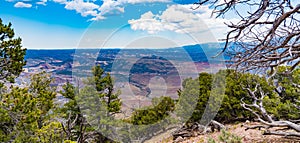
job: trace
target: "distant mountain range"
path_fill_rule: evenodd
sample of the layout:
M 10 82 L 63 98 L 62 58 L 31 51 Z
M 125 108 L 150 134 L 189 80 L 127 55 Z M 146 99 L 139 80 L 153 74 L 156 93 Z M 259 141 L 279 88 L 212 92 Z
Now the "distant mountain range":
M 97 49 L 41 49 L 37 50 L 33 49 L 28 49 L 25 58 L 26 60 L 31 59 L 36 59 L 45 60 L 45 61 L 53 59 L 60 60 L 66 62 L 68 62 L 73 61 L 73 57 L 76 52 L 80 52 L 84 51 L 90 53 L 99 53 L 98 56 L 98 60 L 107 60 L 109 61 L 114 59 L 118 54 L 121 50 L 122 50 L 122 53 L 126 53 L 147 54 L 148 51 L 156 51 L 160 53 L 161 53 L 167 57 L 171 55 L 175 52 L 179 52 L 183 49 L 188 53 L 192 60 L 196 62 L 207 62 L 207 55 L 211 56 L 215 54 L 221 50 L 224 45 L 222 42 L 221 44 L 215 43 L 208 43 L 204 44 L 190 45 L 187 46 L 171 48 L 157 49 L 148 49 L 150 48 L 145 49 L 143 48 L 139 49 L 120 49 L 116 48 L 112 49 L 101 48 Z

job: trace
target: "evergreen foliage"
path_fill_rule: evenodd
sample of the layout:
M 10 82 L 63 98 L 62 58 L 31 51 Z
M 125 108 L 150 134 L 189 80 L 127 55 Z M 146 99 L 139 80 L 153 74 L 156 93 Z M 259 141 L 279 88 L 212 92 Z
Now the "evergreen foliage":
M 146 109 L 137 109 L 132 115 L 131 120 L 130 122 L 135 125 L 144 125 L 153 124 L 158 122 L 162 120 L 166 117 L 170 115 L 170 113 L 174 110 L 175 104 L 173 99 L 169 97 L 161 97 L 159 98 L 153 98 L 152 102 L 153 106 L 154 107 L 149 107 Z
M 18 87 L 11 86 L 4 94 L 1 94 L 0 111 L 0 121 L 1 126 L 0 135 L 0 142 L 42 142 L 38 135 L 44 126 L 48 126 L 52 115 L 49 111 L 53 108 L 53 100 L 56 94 L 54 88 L 50 87 L 51 80 L 49 77 L 49 75 L 43 72 L 32 76 L 31 80 L 31 84 L 27 87 L 22 88 Z
M 113 85 L 113 80 L 109 73 L 105 73 L 103 69 L 99 66 L 95 66 L 92 70 L 93 76 L 89 78 L 85 81 L 87 85 L 82 88 L 75 87 L 70 82 L 63 86 L 63 90 L 61 93 L 68 101 L 59 111 L 66 121 L 62 124 L 68 141 L 87 142 L 85 141 L 94 142 L 114 142 L 102 135 L 102 131 L 109 126 L 103 125 L 109 123 L 109 118 L 114 114 L 119 112 L 121 108 L 121 102 L 119 98 L 119 92 L 115 93 Z M 97 130 L 94 128 L 98 128 L 94 125 L 95 124 L 91 125 L 87 122 L 93 119 L 97 119 L 95 120 L 100 124 L 96 124 L 102 129 Z M 84 117 L 84 114 L 89 115 Z M 92 110 L 85 110 L 90 109 Z M 83 108 L 83 110 L 80 109 Z
M 247 92 L 242 88 L 244 83 L 248 82 L 248 78 L 256 78 L 262 80 L 258 82 L 263 82 L 262 78 L 249 74 L 245 74 L 239 73 L 233 70 L 221 70 L 215 74 L 200 73 L 198 79 L 187 78 L 183 83 L 183 89 L 179 91 L 179 96 L 188 96 L 194 94 L 198 94 L 198 102 L 192 115 L 189 121 L 190 123 L 195 122 L 199 122 L 201 119 L 205 109 L 209 106 L 215 106 L 213 105 L 207 105 L 209 100 L 210 96 L 215 96 L 211 92 L 212 86 L 225 86 L 225 93 L 222 104 L 217 115 L 216 114 L 215 120 L 222 122 L 233 122 L 238 120 L 242 120 L 253 119 L 254 116 L 249 112 L 243 109 L 244 108 L 240 105 L 240 101 L 243 97 L 245 101 L 249 100 L 247 97 Z M 220 79 L 216 76 L 226 76 L 225 81 L 226 85 L 212 85 L 213 80 Z
M 13 30 L 11 22 L 7 25 L 3 24 L 1 18 L 0 20 L 0 70 L 0 87 L 2 87 L 5 82 L 14 82 L 14 79 L 19 76 L 19 75 L 22 71 L 22 67 L 26 64 L 24 58 L 26 52 L 26 48 L 22 48 L 21 42 L 22 42 L 21 38 L 15 38 L 14 28 Z

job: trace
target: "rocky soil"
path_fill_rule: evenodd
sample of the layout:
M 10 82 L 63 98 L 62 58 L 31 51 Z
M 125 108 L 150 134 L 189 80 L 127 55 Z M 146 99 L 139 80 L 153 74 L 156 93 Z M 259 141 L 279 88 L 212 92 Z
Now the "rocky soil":
M 247 125 L 248 126 L 257 125 L 260 123 L 253 122 L 249 123 L 242 123 L 226 125 L 227 131 L 242 138 L 242 142 L 245 143 L 300 143 L 300 138 L 286 137 L 277 136 L 273 135 L 264 135 L 262 134 L 263 130 L 256 129 L 252 129 L 246 130 Z M 218 142 L 218 138 L 221 133 L 222 132 L 215 131 L 217 132 L 210 133 L 203 135 L 199 135 L 195 137 L 177 139 L 176 142 L 181 143 L 198 143 L 207 142 L 209 138 L 213 138 L 214 139 Z M 153 142 L 162 143 L 172 143 L 174 142 L 171 136 L 163 135 L 165 136 L 161 137 L 158 141 L 157 138 L 154 142 L 152 139 Z

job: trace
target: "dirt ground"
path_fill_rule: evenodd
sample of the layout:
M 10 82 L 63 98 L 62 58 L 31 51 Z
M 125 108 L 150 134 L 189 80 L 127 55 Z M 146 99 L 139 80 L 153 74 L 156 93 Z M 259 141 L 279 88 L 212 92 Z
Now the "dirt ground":
M 253 129 L 245 130 L 246 128 L 246 126 L 257 125 L 260 123 L 250 122 L 252 123 L 242 123 L 236 124 L 226 125 L 227 131 L 242 138 L 242 142 L 245 143 L 300 143 L 300 138 L 290 138 L 272 135 L 262 135 L 262 132 L 264 131 L 257 129 Z M 182 141 L 179 143 L 198 143 L 207 142 L 209 138 L 212 138 L 218 141 L 218 136 L 222 133 L 220 132 L 212 132 L 214 133 L 210 133 L 203 135 L 195 136 L 197 137 L 186 138 Z M 170 138 L 165 138 L 156 142 L 163 143 L 171 143 L 174 141 Z

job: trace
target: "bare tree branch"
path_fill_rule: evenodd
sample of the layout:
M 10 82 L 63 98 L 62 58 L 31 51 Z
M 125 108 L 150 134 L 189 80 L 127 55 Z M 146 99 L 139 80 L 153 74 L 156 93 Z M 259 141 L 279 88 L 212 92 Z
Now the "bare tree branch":
M 296 132 L 300 132 L 300 125 L 292 121 L 276 121 L 269 115 L 264 107 L 263 102 L 263 98 L 268 95 L 266 94 L 265 94 L 263 90 L 259 87 L 260 88 L 256 88 L 253 92 L 251 89 L 247 88 L 246 88 L 249 94 L 252 99 L 252 104 L 246 104 L 243 100 L 242 98 L 241 102 L 241 106 L 245 109 L 253 113 L 257 118 L 257 120 L 265 125 L 269 128 L 276 127 L 287 127 L 292 129 L 296 131 L 295 133 L 285 133 L 286 136 L 287 135 L 291 135 L 295 136 L 300 135 L 300 134 Z M 285 132 L 275 132 L 267 130 L 268 132 L 268 134 L 272 134 L 279 135 L 284 133 Z M 259 98 L 255 97 L 258 95 L 262 96 Z
M 228 62 L 229 67 L 233 67 L 241 71 L 254 71 L 261 72 L 267 70 L 273 69 L 281 65 L 290 65 L 293 71 L 300 63 L 300 12 L 300 4 L 296 2 L 291 2 L 291 0 L 264 0 L 260 1 L 242 0 L 201 0 L 195 5 L 210 5 L 213 9 L 213 13 L 218 17 L 222 16 L 225 17 L 228 12 L 235 12 L 240 17 L 240 21 L 236 23 L 225 23 L 231 29 L 228 31 L 225 40 L 225 45 L 223 49 L 217 56 L 223 53 L 228 54 L 231 58 Z M 242 12 L 238 8 L 244 7 L 248 6 L 249 8 L 246 13 L 241 14 Z M 234 42 L 233 46 L 229 46 L 231 42 Z
M 300 133 L 294 132 L 290 132 L 276 131 L 270 131 L 268 130 L 264 132 L 264 135 L 278 135 L 287 137 L 288 136 L 293 136 L 300 137 Z

